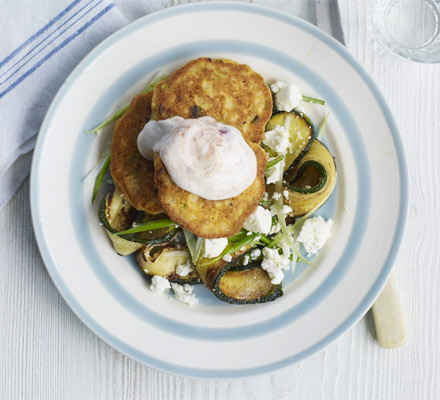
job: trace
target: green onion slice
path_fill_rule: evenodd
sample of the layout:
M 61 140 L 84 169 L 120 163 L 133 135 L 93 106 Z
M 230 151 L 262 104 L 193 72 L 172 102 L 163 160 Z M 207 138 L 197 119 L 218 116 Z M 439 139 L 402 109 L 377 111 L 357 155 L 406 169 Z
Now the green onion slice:
M 142 232 L 159 229 L 167 227 L 174 226 L 175 222 L 170 219 L 160 219 L 162 220 L 151 221 L 123 231 L 116 232 L 115 235 L 121 236 L 120 235 L 132 234 Z
M 317 104 L 324 105 L 326 104 L 324 100 L 311 97 L 303 95 L 302 98 L 303 101 L 308 102 L 314 103 Z
M 111 158 L 111 155 L 109 154 L 106 159 L 104 163 L 95 180 L 92 197 L 92 203 L 94 202 L 96 198 L 103 180 L 104 176 L 106 173 L 109 167 Z

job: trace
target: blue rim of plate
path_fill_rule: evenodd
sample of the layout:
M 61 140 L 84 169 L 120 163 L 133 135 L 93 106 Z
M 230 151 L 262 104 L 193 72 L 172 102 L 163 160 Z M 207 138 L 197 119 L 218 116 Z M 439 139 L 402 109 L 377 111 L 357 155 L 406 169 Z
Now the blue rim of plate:
M 354 57 L 337 41 L 306 21 L 273 9 L 261 6 L 224 2 L 193 4 L 171 8 L 143 17 L 113 34 L 90 52 L 73 71 L 57 93 L 47 113 L 42 125 L 34 152 L 31 175 L 30 195 L 33 226 L 40 252 L 50 275 L 56 286 L 66 301 L 79 318 L 96 334 L 115 349 L 144 364 L 167 372 L 190 377 L 222 379 L 243 377 L 266 373 L 284 367 L 308 357 L 327 346 L 353 325 L 366 313 L 385 284 L 397 255 L 403 236 L 408 208 L 408 183 L 406 162 L 397 125 L 385 100 L 372 79 Z M 71 86 L 91 61 L 121 38 L 140 27 L 169 17 L 192 12 L 210 11 L 213 10 L 239 11 L 267 16 L 292 25 L 314 36 L 340 55 L 359 75 L 370 89 L 381 108 L 392 135 L 397 154 L 400 171 L 400 201 L 399 218 L 391 248 L 380 274 L 374 284 L 352 314 L 332 332 L 309 348 L 291 357 L 259 367 L 237 370 L 230 369 L 216 370 L 188 368 L 166 362 L 149 356 L 123 342 L 99 325 L 76 300 L 64 282 L 52 258 L 47 244 L 42 226 L 38 223 L 40 214 L 38 199 L 38 185 L 39 165 L 45 137 L 51 120 L 56 112 L 60 102 Z

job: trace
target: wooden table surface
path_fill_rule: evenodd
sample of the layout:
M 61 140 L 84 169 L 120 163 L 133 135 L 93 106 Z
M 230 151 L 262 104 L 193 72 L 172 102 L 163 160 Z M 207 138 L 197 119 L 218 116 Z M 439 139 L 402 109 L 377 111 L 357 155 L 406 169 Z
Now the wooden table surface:
M 374 42 L 370 20 L 373 0 L 341 0 L 341 9 L 348 48 L 373 77 L 387 99 L 400 127 L 409 167 L 410 207 L 406 233 L 396 265 L 395 274 L 409 333 L 408 344 L 396 350 L 384 350 L 376 344 L 370 312 L 355 326 L 325 350 L 300 363 L 268 375 L 232 381 L 206 381 L 181 378 L 148 368 L 118 353 L 98 338 L 74 315 L 56 289 L 46 271 L 35 242 L 30 215 L 28 182 L 24 185 L 12 202 L 0 212 L 0 399 L 271 399 L 440 399 L 440 99 L 440 65 L 422 65 L 401 60 L 387 53 Z M 314 21 L 315 9 L 312 1 L 267 1 L 259 2 Z

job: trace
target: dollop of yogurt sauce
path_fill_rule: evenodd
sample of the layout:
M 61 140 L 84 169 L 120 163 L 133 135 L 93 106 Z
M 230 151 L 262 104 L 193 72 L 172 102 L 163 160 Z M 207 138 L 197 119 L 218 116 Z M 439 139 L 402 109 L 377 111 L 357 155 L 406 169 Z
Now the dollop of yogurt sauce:
M 138 136 L 137 143 L 139 151 L 145 159 L 153 160 L 154 153 L 158 152 L 171 178 L 177 186 L 187 191 L 209 200 L 221 200 L 237 196 L 249 187 L 255 179 L 257 174 L 257 162 L 255 154 L 243 138 L 239 130 L 234 127 L 220 123 L 211 117 L 203 117 L 196 119 L 184 119 L 180 117 L 175 117 L 160 121 L 149 121 Z

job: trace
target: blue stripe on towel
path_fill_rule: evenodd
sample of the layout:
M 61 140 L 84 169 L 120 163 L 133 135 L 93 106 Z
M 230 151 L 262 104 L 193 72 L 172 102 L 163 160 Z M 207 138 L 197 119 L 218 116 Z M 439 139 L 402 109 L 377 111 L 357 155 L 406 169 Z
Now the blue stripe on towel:
M 8 55 L 5 59 L 0 62 L 0 68 L 5 64 L 29 44 L 37 38 L 67 13 L 74 7 L 83 0 L 75 0 L 70 4 L 60 13 L 55 17 L 47 24 L 33 35 L 29 39 Z
M 86 29 L 113 8 L 116 5 L 112 3 L 105 8 L 84 25 L 77 31 L 66 39 L 43 58 L 30 69 L 8 87 L 4 91 L 0 92 L 0 99 L 13 89 L 20 83 L 30 75 L 55 54 L 64 47 L 71 41 L 79 35 Z
M 62 31 L 55 37 L 33 55 L 24 63 L 20 66 L 8 76 L 4 80 L 0 81 L 0 86 L 7 81 L 12 77 L 30 62 L 34 58 L 61 36 L 79 21 L 86 16 L 100 4 L 104 1 L 101 0 L 93 6 L 66 28 Z M 57 29 L 57 30 L 67 23 L 67 21 L 62 25 Z M 47 39 L 45 39 L 41 42 L 43 42 Z M 23 58 L 17 62 L 17 63 L 23 59 Z M 42 43 L 40 42 L 37 46 Z M 33 50 L 32 49 L 28 54 Z M 4 75 L 0 75 L 0 77 L 2 76 Z M 11 67 L 8 71 L 12 68 Z
M 23 60 L 38 47 L 64 26 L 82 11 L 95 0 L 91 0 L 77 11 L 59 26 L 43 39 L 33 47 L 24 55 L 4 72 L 0 74 L 0 78 L 4 76 L 16 66 Z M 12 76 L 24 66 L 29 60 L 24 64 L 6 79 L 5 80 L 9 79 Z M 98 4 L 104 0 L 101 0 Z M 87 14 L 86 12 L 83 16 Z M 79 19 L 75 21 L 76 23 Z M 4 82 L 3 80 L 0 84 Z M 59 37 L 60 35 L 56 36 Z

